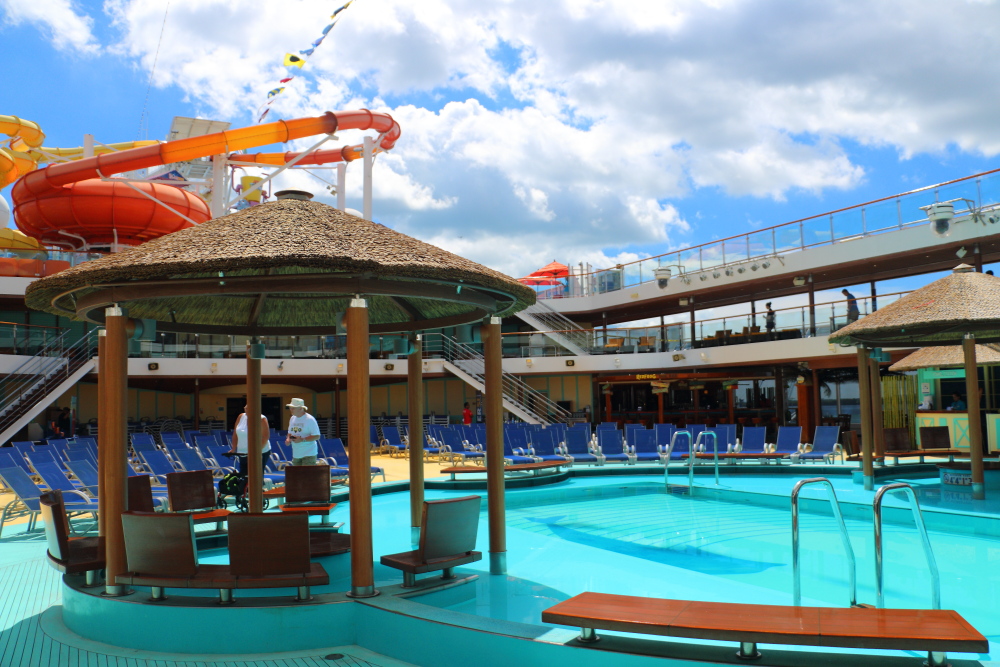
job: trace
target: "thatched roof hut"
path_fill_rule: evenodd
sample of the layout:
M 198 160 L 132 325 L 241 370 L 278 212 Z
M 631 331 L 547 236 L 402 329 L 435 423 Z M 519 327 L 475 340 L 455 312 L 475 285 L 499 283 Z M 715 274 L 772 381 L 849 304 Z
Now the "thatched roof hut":
M 926 368 L 958 368 L 964 366 L 964 354 L 961 346 L 938 346 L 922 348 L 910 354 L 889 367 L 889 371 L 900 372 L 911 371 Z M 976 346 L 976 359 L 977 365 L 1000 365 L 1000 344 L 983 344 Z
M 131 317 L 157 320 L 159 331 L 255 335 L 335 333 L 352 296 L 361 295 L 368 299 L 372 333 L 421 330 L 472 322 L 490 315 L 507 315 L 534 303 L 534 291 L 503 274 L 373 222 L 345 213 L 328 205 L 303 199 L 284 199 L 240 211 L 77 266 L 29 285 L 25 301 L 30 308 L 102 323 L 105 308 L 115 303 L 127 308 Z

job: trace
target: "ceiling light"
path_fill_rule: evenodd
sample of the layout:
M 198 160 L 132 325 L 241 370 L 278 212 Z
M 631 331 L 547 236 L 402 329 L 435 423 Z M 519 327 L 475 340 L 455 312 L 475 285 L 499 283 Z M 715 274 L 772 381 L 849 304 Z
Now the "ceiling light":
M 967 255 L 967 251 L 964 246 L 962 246 L 955 252 L 956 256 L 960 259 L 965 257 Z
M 767 269 L 769 268 L 771 264 L 770 261 L 766 260 L 761 263 L 762 268 Z
M 755 261 L 750 267 L 752 271 L 754 271 L 758 270 L 759 266 Z
M 529 368 L 533 366 L 533 360 L 529 358 L 528 357 L 525 361 L 526 364 Z
M 801 276 L 797 276 L 793 278 L 793 286 L 804 286 L 807 280 L 806 277 Z
M 620 367 L 622 362 L 621 363 L 621 359 L 616 357 L 614 360 L 614 364 L 616 367 Z

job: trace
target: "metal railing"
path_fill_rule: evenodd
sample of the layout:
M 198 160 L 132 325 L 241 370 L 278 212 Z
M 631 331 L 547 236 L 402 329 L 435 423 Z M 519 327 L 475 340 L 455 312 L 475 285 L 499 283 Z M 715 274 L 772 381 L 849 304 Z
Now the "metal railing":
M 714 465 L 715 485 L 719 486 L 719 470 L 718 443 L 717 434 L 713 431 L 703 431 L 697 435 L 697 442 L 690 445 L 697 451 L 698 447 L 696 446 L 699 442 L 703 448 L 704 444 L 703 439 L 710 436 L 713 442 L 714 456 Z M 696 456 L 689 452 L 689 484 L 693 482 L 693 467 Z M 689 433 L 689 443 L 691 439 Z
M 561 342 L 558 337 L 562 337 L 588 353 L 593 345 L 594 334 L 592 330 L 580 330 L 577 324 L 562 314 L 548 306 L 544 301 L 536 301 L 536 303 L 524 310 L 523 313 L 539 321 L 548 331 L 541 331 L 557 342 Z
M 507 372 L 502 372 L 502 389 L 505 399 L 536 419 L 540 423 L 564 422 L 572 417 L 571 413 L 552 401 L 544 394 L 530 387 L 516 376 Z M 441 333 L 430 333 L 423 336 L 425 352 L 429 355 L 437 353 L 485 386 L 485 357 L 474 348 Z
M 68 342 L 69 330 L 64 332 L 35 355 L 21 364 L 0 381 L 0 432 L 4 431 L 16 422 L 23 413 L 24 405 L 33 405 L 47 392 L 52 390 L 69 377 L 87 361 L 96 354 L 97 344 L 97 329 L 83 335 L 80 339 L 73 343 Z
M 799 533 L 799 493 L 804 486 L 811 484 L 824 484 L 827 488 L 831 506 L 839 527 L 841 538 L 848 561 L 847 565 L 850 589 L 850 607 L 857 606 L 856 559 L 833 485 L 828 478 L 820 477 L 800 480 L 795 486 L 791 494 L 792 538 L 793 606 L 801 606 L 801 577 L 799 563 L 800 544 Z
M 930 572 L 931 580 L 932 609 L 941 609 L 940 592 L 940 577 L 936 561 L 916 495 L 910 485 L 903 483 L 894 483 L 883 486 L 877 491 L 873 503 L 875 546 L 875 567 L 877 603 L 877 608 L 884 608 L 883 536 L 882 525 L 882 504 L 885 494 L 891 491 L 902 491 L 907 495 L 915 524 L 920 535 L 924 552 Z
M 937 202 L 963 198 L 974 202 L 977 209 L 996 206 L 1000 201 L 1000 170 L 990 171 L 774 226 L 596 271 L 571 269 L 569 280 L 569 295 L 580 296 L 615 291 L 655 280 L 654 270 L 670 268 L 674 276 L 719 270 L 743 264 L 753 270 L 766 267 L 767 262 L 780 260 L 783 255 L 811 248 L 903 229 L 910 226 L 928 223 L 926 213 L 920 208 Z M 567 295 L 561 289 L 539 294 L 539 298 L 559 298 Z M 968 209 L 962 211 L 955 209 L 956 218 L 969 213 Z

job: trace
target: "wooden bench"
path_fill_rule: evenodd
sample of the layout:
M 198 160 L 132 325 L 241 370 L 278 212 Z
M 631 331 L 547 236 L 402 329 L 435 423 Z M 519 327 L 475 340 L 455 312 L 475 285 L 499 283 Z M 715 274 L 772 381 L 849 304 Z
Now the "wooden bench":
M 988 640 L 955 611 L 941 610 L 800 607 L 689 601 L 594 593 L 583 593 L 547 609 L 542 614 L 543 622 L 581 627 L 580 642 L 598 641 L 597 629 L 664 636 L 739 642 L 737 657 L 744 659 L 759 658 L 756 643 L 900 650 L 926 650 L 929 654 L 928 665 L 940 667 L 946 665 L 946 651 L 984 653 L 988 651 Z
M 503 469 L 505 474 L 509 472 L 520 472 L 531 471 L 533 476 L 537 476 L 538 472 L 542 470 L 553 469 L 557 469 L 569 463 L 568 461 L 564 462 L 552 461 L 543 461 L 524 464 L 518 464 L 506 466 Z M 488 468 L 480 466 L 457 466 L 444 468 L 440 471 L 449 474 L 451 481 L 455 481 L 455 474 L 480 473 L 486 473 Z
M 427 572 L 442 571 L 442 579 L 453 579 L 453 567 L 481 560 L 482 552 L 474 551 L 479 526 L 481 499 L 478 495 L 461 498 L 424 502 L 422 514 L 419 546 L 417 550 L 382 556 L 380 563 L 403 571 L 404 587 L 415 587 L 416 575 Z
M 85 573 L 85 586 L 97 586 L 97 573 L 105 568 L 105 541 L 103 537 L 92 536 L 86 537 L 71 537 L 69 523 L 61 490 L 53 490 L 41 494 L 39 499 L 41 516 L 44 523 L 48 549 L 47 553 L 49 564 L 60 572 L 67 574 Z
M 234 600 L 233 590 L 238 589 L 294 587 L 298 589 L 297 602 L 310 599 L 309 586 L 329 584 L 329 576 L 320 564 L 310 562 L 308 518 L 304 515 L 260 514 L 234 514 L 229 517 L 229 565 L 202 565 L 198 563 L 194 532 L 193 515 L 184 513 L 147 513 L 130 511 L 122 514 L 128 572 L 116 576 L 116 584 L 150 586 L 152 590 L 151 601 L 165 600 L 164 588 L 220 589 L 220 604 L 231 604 Z
M 283 493 L 286 503 L 279 505 L 280 512 L 321 517 L 320 530 L 310 530 L 310 552 L 313 557 L 348 553 L 351 548 L 351 538 L 349 534 L 338 533 L 343 523 L 331 523 L 329 519 L 330 512 L 337 506 L 330 501 L 331 482 L 329 465 L 322 464 L 307 466 L 286 466 L 284 470 L 286 477 L 286 481 Z
M 171 512 L 192 512 L 194 524 L 216 523 L 216 529 L 221 531 L 223 522 L 233 513 L 227 509 L 216 508 L 217 499 L 214 479 L 211 471 L 206 470 L 169 473 L 165 476 L 168 496 L 168 506 Z

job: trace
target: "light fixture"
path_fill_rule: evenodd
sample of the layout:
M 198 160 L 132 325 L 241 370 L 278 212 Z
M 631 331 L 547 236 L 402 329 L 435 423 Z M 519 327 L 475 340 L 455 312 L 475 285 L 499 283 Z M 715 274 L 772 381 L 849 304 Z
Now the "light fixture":
M 700 355 L 701 361 L 706 362 L 708 361 L 708 353 L 704 352 L 701 352 Z
M 762 268 L 767 269 L 769 268 L 771 264 L 769 260 L 766 260 L 761 263 Z
M 707 274 L 703 274 L 700 274 L 699 279 L 701 281 L 706 281 L 708 278 Z
M 575 360 L 571 359 L 567 359 L 566 361 L 565 359 L 565 364 L 567 367 L 571 367 L 575 366 Z
M 530 358 L 526 358 L 528 359 L 525 359 L 526 366 L 530 368 L 533 366 L 533 360 Z
M 755 261 L 750 267 L 752 271 L 757 271 L 759 267 L 759 266 Z
M 679 305 L 682 306 L 686 306 L 690 304 L 692 299 L 688 298 L 680 298 L 679 301 Z
M 728 276 L 732 276 L 734 273 L 733 269 L 731 267 L 727 267 L 725 270 L 725 274 Z
M 793 278 L 793 286 L 804 286 L 807 281 L 806 277 L 802 276 L 797 276 Z
M 210 366 L 210 372 L 215 374 L 218 370 L 218 364 L 213 362 Z
M 691 279 L 688 277 L 686 276 L 682 278 L 682 281 L 687 285 L 689 285 L 691 283 Z
M 738 266 L 737 272 L 741 274 L 745 273 L 746 269 L 744 266 L 740 266 L 739 268 Z
M 967 255 L 967 251 L 965 247 L 961 246 L 955 253 L 955 254 L 959 259 L 963 258 Z
M 151 371 L 155 371 L 159 369 L 159 364 L 155 362 L 151 363 L 148 363 L 147 368 Z
M 622 362 L 620 358 L 616 357 L 614 360 L 614 364 L 616 367 L 620 367 Z
M 674 354 L 672 357 L 673 361 L 677 362 L 685 359 L 685 355 L 683 354 Z
M 387 371 L 393 371 L 394 369 L 394 364 L 390 363 L 386 363 L 383 368 Z
M 282 371 L 283 369 L 283 361 L 280 361 L 277 367 L 277 370 Z
M 337 372 L 339 373 L 343 372 L 344 368 L 344 365 L 345 364 L 341 363 L 337 365 Z
M 719 271 L 714 271 L 712 275 L 714 277 L 712 278 L 718 279 L 721 275 Z

